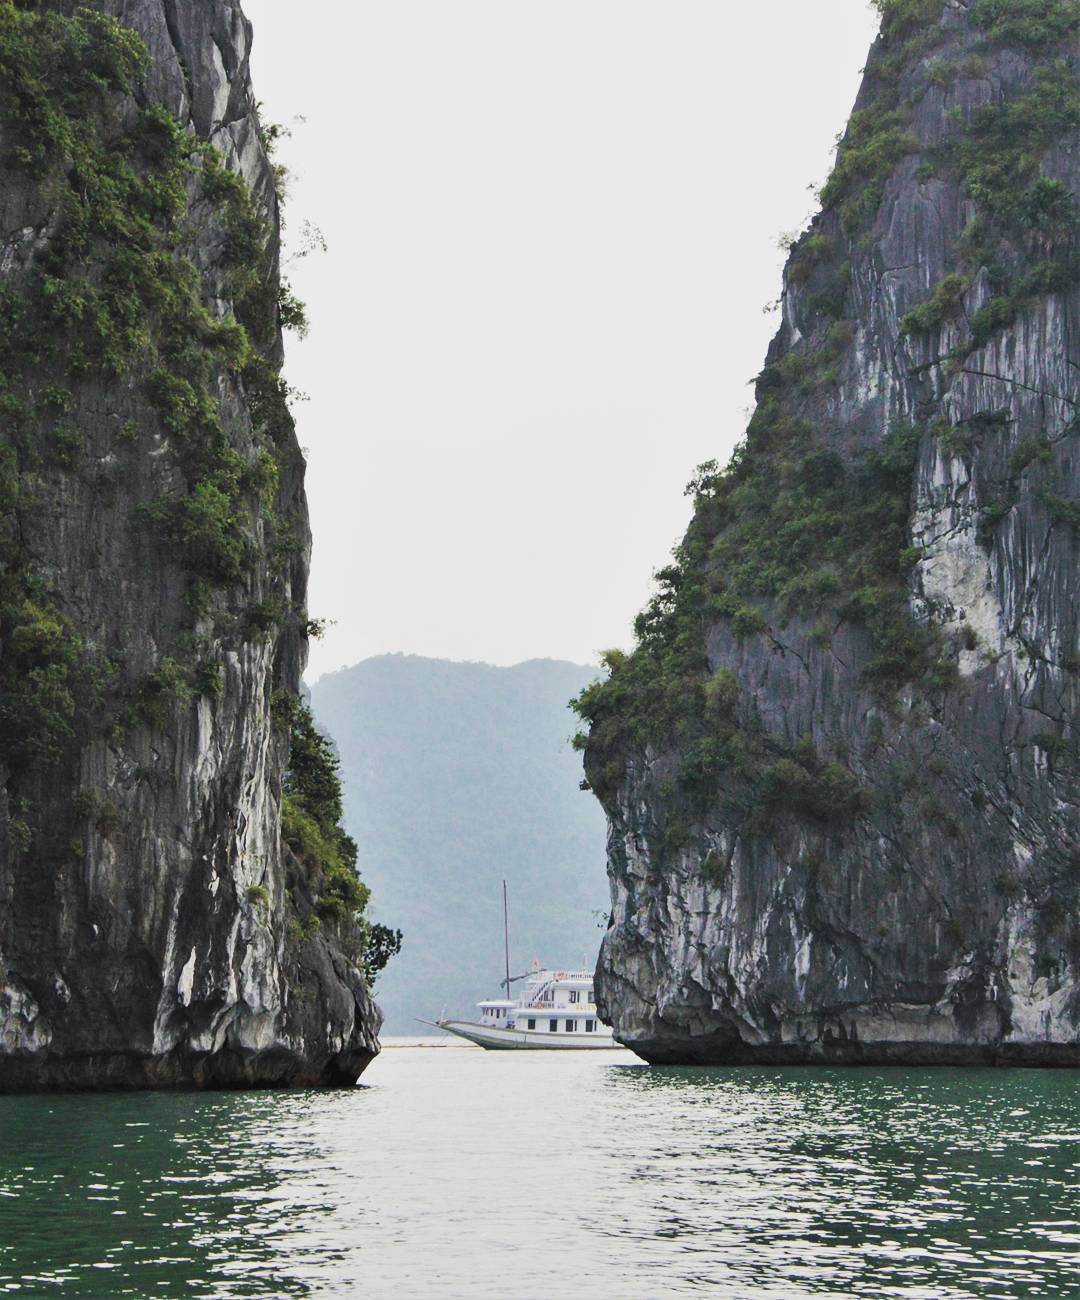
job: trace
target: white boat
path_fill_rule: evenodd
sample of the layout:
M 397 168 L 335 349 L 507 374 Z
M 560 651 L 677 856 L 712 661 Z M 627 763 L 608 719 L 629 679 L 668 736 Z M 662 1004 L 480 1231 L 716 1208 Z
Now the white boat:
M 566 1050 L 571 1049 L 610 1049 L 616 1047 L 611 1029 L 600 1021 L 593 998 L 593 977 L 591 972 L 536 969 L 527 977 L 524 996 L 518 1000 L 493 998 L 479 1002 L 480 1021 L 439 1020 L 439 1027 L 488 1049 Z
M 537 1050 L 610 1049 L 616 1047 L 611 1029 L 599 1019 L 594 999 L 593 976 L 590 971 L 542 969 L 536 960 L 532 971 L 525 975 L 510 977 L 508 911 L 506 885 L 503 881 L 505 979 L 502 986 L 509 992 L 512 984 L 523 978 L 526 982 L 522 999 L 497 998 L 479 1001 L 480 1021 L 442 1019 L 437 1022 L 439 1027 L 487 1049 L 530 1049 Z

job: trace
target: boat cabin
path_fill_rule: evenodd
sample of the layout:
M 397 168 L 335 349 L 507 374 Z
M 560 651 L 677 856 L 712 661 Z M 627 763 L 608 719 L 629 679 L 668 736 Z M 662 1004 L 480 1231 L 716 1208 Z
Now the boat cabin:
M 545 1010 L 569 1010 L 574 1012 L 595 1011 L 592 973 L 587 971 L 559 971 L 542 970 L 532 973 L 526 985 L 526 991 L 521 1005 L 532 1009 Z
M 486 1000 L 478 1004 L 481 1011 L 481 1023 L 485 1024 L 506 1027 L 510 1025 L 510 1012 L 518 1005 L 514 1001 L 502 999 Z

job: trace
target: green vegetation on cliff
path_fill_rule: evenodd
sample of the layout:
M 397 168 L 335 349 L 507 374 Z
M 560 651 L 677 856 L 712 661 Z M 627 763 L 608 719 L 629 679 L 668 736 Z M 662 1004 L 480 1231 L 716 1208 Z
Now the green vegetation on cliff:
M 274 228 L 244 182 L 213 147 L 186 131 L 165 107 L 144 101 L 150 54 L 139 35 L 92 7 L 0 0 L 0 167 L 25 191 L 24 230 L 9 251 L 13 269 L 0 293 L 0 762 L 13 803 L 8 836 L 20 852 L 32 842 L 34 778 L 95 731 L 119 743 L 133 727 L 164 727 L 172 713 L 223 697 L 222 649 L 274 633 L 285 622 L 301 637 L 311 629 L 305 610 L 290 607 L 291 569 L 303 554 L 302 523 L 279 497 L 280 469 L 295 451 L 285 384 L 275 363 L 281 324 L 303 324 L 303 308 L 277 280 Z M 135 678 L 124 663 L 124 651 L 79 628 L 24 543 L 20 519 L 40 501 L 97 470 L 84 461 L 81 402 L 87 390 L 99 406 L 105 389 L 113 431 L 105 459 L 136 480 L 163 450 L 160 496 L 133 512 L 130 525 L 187 578 L 186 641 Z M 337 824 L 341 811 L 335 763 L 298 698 L 280 691 L 293 739 L 282 817 L 285 836 L 313 878 L 326 919 L 361 916 L 367 893 L 355 874 L 355 847 Z
M 967 272 L 951 272 L 940 280 L 925 303 L 907 313 L 900 324 L 903 335 L 926 335 L 964 318 L 964 303 L 980 269 L 984 269 L 991 297 L 966 320 L 966 336 L 952 354 L 959 358 L 986 344 L 994 334 L 1010 325 L 1023 309 L 1043 294 L 1064 291 L 1076 282 L 1079 267 L 1075 250 L 1077 217 L 1074 199 L 1061 181 L 1039 174 L 1043 159 L 1055 141 L 1080 127 L 1080 99 L 1074 63 L 1059 61 L 1036 71 L 1030 92 L 1015 101 L 981 106 L 964 125 L 963 134 L 928 161 L 927 168 L 955 178 L 977 209 L 965 232 L 960 250 Z
M 680 781 L 706 797 L 726 770 L 748 784 L 747 809 L 767 803 L 779 771 L 771 764 L 790 758 L 782 741 L 763 735 L 744 706 L 738 722 L 737 682 L 724 678 L 725 708 L 713 705 L 719 692 L 707 662 L 705 642 L 710 626 L 725 623 L 737 639 L 779 636 L 785 620 L 796 615 L 820 619 L 822 641 L 841 620 L 864 626 L 875 648 L 865 673 L 885 691 L 921 675 L 934 687 L 949 683 L 950 667 L 936 656 L 932 634 L 912 621 L 907 610 L 907 572 L 919 557 L 907 537 L 911 478 L 920 431 L 906 426 L 892 430 L 880 450 L 871 449 L 848 460 L 817 442 L 810 424 L 787 415 L 777 397 L 765 397 L 752 418 L 747 436 L 725 471 L 707 463 L 688 487 L 695 506 L 692 523 L 672 565 L 656 574 L 661 589 L 635 623 L 638 646 L 631 656 L 608 654 L 609 678 L 585 690 L 574 705 L 590 726 L 591 780 L 601 791 L 619 778 L 627 750 L 676 745 L 685 753 Z M 803 765 L 806 781 L 831 785 L 836 775 L 816 761 Z M 831 802 L 826 792 L 794 801 L 802 808 L 826 807 Z M 842 800 L 834 807 L 851 812 L 852 801 Z
M 282 836 L 304 868 L 318 892 L 317 913 L 329 922 L 351 921 L 359 930 L 358 958 L 370 982 L 401 948 L 402 933 L 381 924 L 372 924 L 363 915 L 371 894 L 356 874 L 357 844 L 341 827 L 343 811 L 339 759 L 331 741 L 317 728 L 308 705 L 295 697 L 288 697 L 290 752 L 282 799 Z
M 98 709 L 115 670 L 85 643 L 66 614 L 58 609 L 20 540 L 19 514 L 32 508 L 47 474 L 79 469 L 78 388 L 84 377 L 141 390 L 160 418 L 186 485 L 145 510 L 145 519 L 196 583 L 232 584 L 248 573 L 258 550 L 256 519 L 272 534 L 277 449 L 265 408 L 256 412 L 259 446 L 250 460 L 236 450 L 223 421 L 217 386 L 222 375 L 240 393 L 249 378 L 264 408 L 276 373 L 256 349 L 276 337 L 278 315 L 266 296 L 269 232 L 242 180 L 226 170 L 214 149 L 194 141 L 162 106 L 139 107 L 134 97 L 149 66 L 140 37 L 92 8 L 69 14 L 44 4 L 19 6 L 0 0 L 0 120 L 4 133 L 4 166 L 31 179 L 41 197 L 39 232 L 19 288 L 4 288 L 0 353 L 0 676 L 5 684 L 0 757 L 15 770 L 50 756 Z M 199 223 L 215 222 L 222 232 L 224 286 L 236 313 L 212 314 L 201 298 L 205 290 L 189 250 Z M 117 421 L 117 452 L 137 455 L 138 423 Z
M 55 607 L 45 580 L 36 572 L 20 538 L 19 514 L 34 507 L 45 448 L 63 444 L 67 463 L 77 454 L 79 438 L 64 422 L 73 404 L 69 389 L 60 382 L 41 383 L 42 372 L 57 350 L 56 326 L 58 317 L 88 315 L 87 327 L 100 339 L 113 337 L 121 327 L 65 281 L 51 255 L 28 293 L 0 290 L 0 760 L 15 771 L 53 761 L 72 732 L 77 697 L 85 703 L 98 695 L 87 686 L 99 674 L 70 619 Z M 84 195 L 104 187 L 109 200 L 100 219 L 113 227 L 116 213 L 131 196 L 114 173 L 105 188 L 96 120 L 108 96 L 123 94 L 144 71 L 146 55 L 137 37 L 101 15 L 84 10 L 73 19 L 54 13 L 25 12 L 7 0 L 0 4 L 0 112 L 6 165 L 55 176 L 59 224 L 71 227 L 72 258 L 83 252 L 90 218 Z
M 919 150 L 914 113 L 930 87 L 942 89 L 996 47 L 1018 45 L 1033 65 L 1025 90 L 1009 99 L 948 117 L 952 137 L 917 170 L 925 179 L 939 171 L 975 203 L 978 214 L 963 236 L 961 253 L 972 270 L 949 272 L 902 321 L 901 336 L 913 337 L 960 318 L 978 268 L 985 268 L 992 296 L 969 321 L 964 352 L 981 345 L 1035 299 L 1075 281 L 1075 210 L 1064 185 L 1042 173 L 1048 151 L 1080 121 L 1074 64 L 1053 56 L 1077 29 L 1077 6 L 1056 0 L 1029 0 L 1019 5 L 977 0 L 975 41 L 932 63 L 948 36 L 941 0 L 880 0 L 882 31 L 860 101 L 839 144 L 835 167 L 821 193 L 823 212 L 793 248 L 786 276 L 799 326 L 758 377 L 756 411 L 727 468 L 704 464 L 688 488 L 695 514 L 671 564 L 656 573 L 657 593 L 635 623 L 635 650 L 607 653 L 608 678 L 584 690 L 574 705 L 590 729 L 575 742 L 586 751 L 590 784 L 609 799 L 641 756 L 674 756 L 675 772 L 657 783 L 657 807 L 666 810 L 665 846 L 676 849 L 695 818 L 721 798 L 736 825 L 788 812 L 813 824 L 850 820 L 865 804 L 844 752 L 820 756 L 808 736 L 786 738 L 767 732 L 758 715 L 752 688 L 722 661 L 757 639 L 784 655 L 785 629 L 794 619 L 811 626 L 811 644 L 826 650 L 841 627 L 855 629 L 870 644 L 861 675 L 884 710 L 892 710 L 900 689 L 935 698 L 957 681 L 956 647 L 942 644 L 932 624 L 911 616 L 911 573 L 921 557 L 909 534 L 914 470 L 921 440 L 938 435 L 968 440 L 978 435 L 975 419 L 961 429 L 922 415 L 876 428 L 840 427 L 826 396 L 840 382 L 855 341 L 852 264 L 866 253 L 888 182 Z M 717 643 L 719 666 L 709 657 L 709 643 Z

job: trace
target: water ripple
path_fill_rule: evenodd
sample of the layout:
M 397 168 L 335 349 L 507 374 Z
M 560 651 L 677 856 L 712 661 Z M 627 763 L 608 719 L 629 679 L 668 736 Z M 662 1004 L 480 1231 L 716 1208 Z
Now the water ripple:
M 369 1071 L 367 1087 L 336 1093 L 173 1094 L 0 1098 L 0 1294 L 165 1297 L 325 1296 L 646 1298 L 696 1295 L 921 1297 L 945 1300 L 1080 1296 L 1078 1076 L 1066 1071 L 751 1069 L 656 1069 L 636 1064 L 628 1054 L 487 1054 L 471 1050 L 389 1050 Z

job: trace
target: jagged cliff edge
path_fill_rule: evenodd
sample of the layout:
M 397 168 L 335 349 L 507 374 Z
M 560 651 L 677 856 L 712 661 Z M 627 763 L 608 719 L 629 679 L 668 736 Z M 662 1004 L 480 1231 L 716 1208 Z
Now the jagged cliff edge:
M 300 454 L 280 379 L 281 325 L 299 310 L 280 281 L 277 181 L 248 77 L 251 28 L 237 4 L 218 0 L 112 0 L 93 6 L 0 3 L 0 763 L 0 1089 L 102 1086 L 351 1084 L 378 1050 L 379 1017 L 360 970 L 362 933 L 351 917 L 365 895 L 342 862 L 336 830 L 312 816 L 302 791 L 291 804 L 292 851 L 281 842 L 282 781 L 293 737 L 306 735 L 298 690 L 309 626 L 305 605 L 310 542 Z
M 1050 0 L 1018 8 L 1000 0 L 882 0 L 883 24 L 819 214 L 791 251 L 784 278 L 781 326 L 768 355 L 746 441 L 726 471 L 706 465 L 694 481 L 695 517 L 638 628 L 633 655 L 609 654 L 610 678 L 580 697 L 587 776 L 608 814 L 612 916 L 597 968 L 598 1001 L 622 1041 L 655 1062 L 1080 1062 L 1080 836 L 1078 832 L 1077 601 L 1080 453 L 1077 443 L 1077 6 Z

